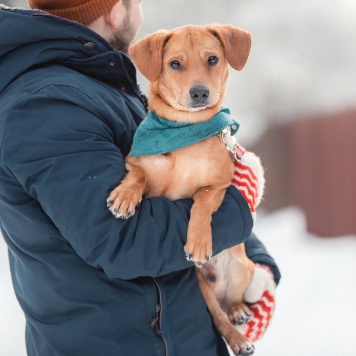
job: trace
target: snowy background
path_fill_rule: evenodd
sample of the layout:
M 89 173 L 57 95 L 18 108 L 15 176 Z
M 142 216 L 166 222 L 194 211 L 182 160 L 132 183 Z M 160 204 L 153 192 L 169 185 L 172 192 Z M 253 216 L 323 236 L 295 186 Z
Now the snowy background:
M 253 33 L 253 46 L 250 58 L 244 72 L 231 74 L 225 104 L 229 105 L 241 124 L 241 142 L 245 145 L 256 143 L 268 126 L 277 122 L 288 122 L 302 116 L 316 113 L 335 112 L 356 106 L 356 0 L 260 0 L 194 0 L 145 0 L 143 4 L 145 19 L 139 38 L 160 28 L 170 28 L 187 24 L 205 24 L 213 22 L 233 24 Z M 306 231 L 304 214 L 296 208 L 291 207 L 267 215 L 259 214 L 255 230 L 279 265 L 282 273 L 282 279 L 277 291 L 277 310 L 265 338 L 255 344 L 257 356 L 356 356 L 355 322 L 356 318 L 356 236 L 325 238 L 312 235 Z M 24 319 L 13 292 L 8 267 L 7 250 L 0 235 L 0 356 L 25 356 L 24 337 Z M 11 0 L 3 2 L 10 6 L 26 7 L 26 1 Z M 146 87 L 145 79 L 141 78 L 142 86 Z
M 259 217 L 255 230 L 277 261 L 282 272 L 282 279 L 277 291 L 277 299 L 275 315 L 267 332 L 261 340 L 255 343 L 257 356 L 356 356 L 355 322 L 356 318 L 356 257 L 356 236 L 349 236 L 325 239 L 306 233 L 303 214 L 295 208 L 288 208 L 269 215 Z M 4 242 L 0 239 L 0 279 L 1 283 L 0 294 L 0 334 L 1 356 L 25 356 L 24 335 L 24 318 L 13 294 L 8 267 L 7 254 Z

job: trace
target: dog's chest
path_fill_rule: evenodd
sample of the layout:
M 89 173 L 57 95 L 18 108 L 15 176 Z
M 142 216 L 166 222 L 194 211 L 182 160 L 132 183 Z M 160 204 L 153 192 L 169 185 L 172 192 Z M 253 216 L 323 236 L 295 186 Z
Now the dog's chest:
M 193 145 L 178 150 L 166 155 L 159 155 L 151 157 L 148 178 L 148 189 L 147 193 L 149 196 L 162 195 L 172 200 L 181 198 L 192 197 L 196 191 L 203 187 L 229 184 L 231 180 L 233 172 L 233 163 L 231 156 L 218 136 L 214 136 Z M 159 179 L 159 184 L 156 179 Z

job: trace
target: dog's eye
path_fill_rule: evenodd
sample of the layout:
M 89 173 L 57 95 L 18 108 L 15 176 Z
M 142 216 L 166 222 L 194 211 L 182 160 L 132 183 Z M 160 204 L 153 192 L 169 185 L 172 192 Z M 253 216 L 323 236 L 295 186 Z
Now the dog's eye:
M 170 66 L 171 68 L 176 70 L 181 68 L 181 65 L 179 61 L 173 60 L 175 61 L 170 62 Z
M 213 66 L 217 64 L 219 60 L 218 59 L 216 56 L 210 56 L 208 59 L 208 64 L 209 66 Z

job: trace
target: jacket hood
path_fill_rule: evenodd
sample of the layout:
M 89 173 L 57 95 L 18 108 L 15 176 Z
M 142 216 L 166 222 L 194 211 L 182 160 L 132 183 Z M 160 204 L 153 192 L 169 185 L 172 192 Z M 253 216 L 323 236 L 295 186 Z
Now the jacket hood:
M 85 74 L 119 87 L 123 86 L 134 92 L 136 85 L 136 73 L 134 65 L 127 55 L 113 49 L 107 41 L 90 29 L 78 23 L 50 15 L 46 12 L 16 9 L 0 5 L 0 31 L 1 35 L 0 44 L 0 94 L 14 80 L 22 74 L 34 68 L 48 64 L 60 64 L 74 69 Z

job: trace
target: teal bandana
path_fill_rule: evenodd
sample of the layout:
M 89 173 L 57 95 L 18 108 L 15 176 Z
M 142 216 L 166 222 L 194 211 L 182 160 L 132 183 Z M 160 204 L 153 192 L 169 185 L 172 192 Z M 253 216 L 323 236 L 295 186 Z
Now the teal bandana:
M 217 114 L 207 121 L 196 123 L 187 123 L 167 120 L 150 111 L 139 126 L 134 136 L 133 142 L 130 154 L 132 156 L 143 156 L 163 154 L 174 151 L 178 149 L 192 145 L 216 134 L 226 127 L 231 125 L 232 136 L 236 133 L 239 127 L 239 123 L 231 116 L 229 108 L 223 107 Z

